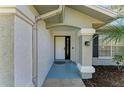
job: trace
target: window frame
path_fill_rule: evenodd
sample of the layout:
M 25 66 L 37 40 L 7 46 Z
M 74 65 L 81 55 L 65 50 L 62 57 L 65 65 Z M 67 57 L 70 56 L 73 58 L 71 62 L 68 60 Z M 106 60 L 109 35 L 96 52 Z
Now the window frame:
M 112 49 L 113 44 L 112 46 L 112 41 L 110 41 L 110 56 L 100 56 L 99 54 L 98 58 L 101 59 L 112 59 L 112 52 L 113 54 Z M 100 42 L 100 38 L 102 37 L 99 37 L 104 35 L 99 35 L 98 39 L 98 43 L 99 41 Z M 99 42 L 98 48 L 98 55 L 100 51 L 99 52 L 99 48 L 100 44 Z

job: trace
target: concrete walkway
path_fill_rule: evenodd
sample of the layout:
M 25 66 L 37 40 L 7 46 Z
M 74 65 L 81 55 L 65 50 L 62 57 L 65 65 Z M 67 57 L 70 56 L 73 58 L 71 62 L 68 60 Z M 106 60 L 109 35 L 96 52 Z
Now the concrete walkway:
M 71 62 L 67 62 L 64 64 L 53 64 L 53 65 L 49 73 L 48 74 L 47 78 L 43 85 L 43 87 L 85 87 L 85 86 L 82 80 L 81 80 L 79 72 L 77 67 L 75 63 Z
M 48 78 L 45 82 L 43 86 L 44 87 L 85 87 L 85 86 L 81 79 L 71 79 L 73 78 L 69 79 L 66 79 L 62 78 L 64 79 L 56 78 Z

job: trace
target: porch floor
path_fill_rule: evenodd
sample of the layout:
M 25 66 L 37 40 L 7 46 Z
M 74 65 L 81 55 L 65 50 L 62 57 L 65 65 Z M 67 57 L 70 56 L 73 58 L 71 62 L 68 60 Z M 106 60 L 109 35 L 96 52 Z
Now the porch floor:
M 53 65 L 49 73 L 48 74 L 47 78 L 43 85 L 43 87 L 85 87 L 85 86 L 82 80 L 81 79 L 78 69 L 75 63 L 74 63 L 70 61 L 68 62 L 63 63 L 65 64 L 53 64 Z

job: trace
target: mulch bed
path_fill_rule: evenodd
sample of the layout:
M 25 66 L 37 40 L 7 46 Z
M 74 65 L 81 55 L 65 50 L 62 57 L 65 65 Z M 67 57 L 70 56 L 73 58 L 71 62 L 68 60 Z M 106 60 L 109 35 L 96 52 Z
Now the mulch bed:
M 116 66 L 94 66 L 96 70 L 97 71 L 93 74 L 93 78 L 88 80 L 83 80 L 83 81 L 87 87 L 124 87 L 124 70 L 119 70 L 118 70 Z M 122 68 L 124 69 L 124 67 Z

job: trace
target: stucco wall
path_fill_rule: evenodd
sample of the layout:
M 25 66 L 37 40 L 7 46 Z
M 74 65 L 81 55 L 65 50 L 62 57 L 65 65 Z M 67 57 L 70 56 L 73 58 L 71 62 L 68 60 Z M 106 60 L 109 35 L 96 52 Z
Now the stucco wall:
M 76 63 L 80 63 L 82 66 L 82 36 L 79 36 L 79 49 L 77 54 L 79 57 L 79 62 Z
M 82 44 L 81 42 L 82 46 L 82 65 L 85 66 L 91 66 L 92 64 L 92 35 L 82 35 L 81 38 L 82 36 L 81 40 L 82 38 Z M 86 46 L 85 43 L 85 41 L 90 41 L 90 46 Z
M 114 66 L 118 65 L 117 64 L 111 61 L 113 60 L 111 59 L 100 58 L 94 57 L 93 60 L 93 65 L 99 65 L 108 66 L 106 65 L 110 66 L 108 65 Z
M 53 63 L 53 59 L 52 44 L 52 38 L 50 32 L 46 29 L 43 21 L 42 21 L 38 23 L 38 38 L 37 36 L 38 40 L 37 38 L 38 42 L 37 40 L 38 44 L 38 76 L 37 74 L 38 78 L 38 86 L 42 86 L 43 83 L 46 78 L 47 75 Z
M 15 53 L 16 56 L 15 61 L 16 62 L 15 69 L 16 67 L 15 72 L 16 73 L 15 76 L 16 80 L 15 81 L 16 86 L 29 86 L 29 83 L 30 85 L 32 81 L 32 77 L 33 75 L 33 80 L 35 84 L 38 83 L 38 86 L 42 86 L 43 83 L 46 78 L 47 75 L 53 63 L 53 57 L 51 49 L 51 36 L 49 32 L 46 28 L 45 26 L 45 22 L 41 21 L 38 22 L 37 28 L 37 41 L 36 40 L 36 33 L 34 32 L 32 34 L 32 26 L 26 23 L 22 20 L 16 17 L 16 29 L 15 38 L 16 42 L 15 47 L 16 45 L 15 50 L 16 50 Z M 27 6 L 17 6 L 16 8 L 18 9 L 29 18 L 33 21 L 35 21 L 34 11 L 31 11 L 29 7 Z M 32 54 L 32 46 L 33 48 L 33 55 Z M 36 82 L 36 78 L 37 80 L 39 82 Z M 32 55 L 33 57 L 33 61 L 32 59 Z M 33 31 L 36 31 L 36 30 L 33 30 Z M 33 39 L 32 37 L 33 35 Z M 33 42 L 33 46 L 32 45 Z M 38 65 L 37 63 L 38 61 Z
M 14 31 L 14 16 L 12 15 L 0 15 L 0 86 L 14 86 L 14 63 L 13 59 L 14 55 L 13 50 L 14 46 L 13 48 L 13 43 L 14 35 L 13 37 Z
M 15 72 L 15 86 L 30 86 L 30 85 L 32 82 L 32 26 L 27 23 L 23 20 L 18 17 L 15 17 L 15 26 L 14 41 L 14 56 Z
M 35 22 L 35 15 L 34 17 L 35 13 L 34 15 L 32 11 L 34 10 L 31 11 L 30 7 L 26 5 L 17 5 L 16 8 L 29 18 L 34 22 Z

